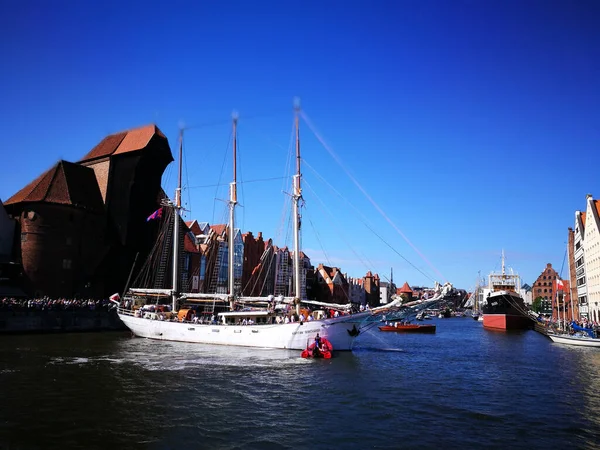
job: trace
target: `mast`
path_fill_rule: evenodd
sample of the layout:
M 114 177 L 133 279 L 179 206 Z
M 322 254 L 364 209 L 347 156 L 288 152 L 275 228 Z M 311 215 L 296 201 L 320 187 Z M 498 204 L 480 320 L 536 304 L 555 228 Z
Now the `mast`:
M 229 295 L 230 309 L 234 310 L 234 288 L 235 284 L 234 259 L 234 212 L 237 201 L 237 188 L 236 184 L 237 170 L 236 164 L 237 144 L 237 123 L 238 117 L 236 112 L 232 113 L 233 129 L 233 180 L 230 184 L 229 217 L 229 240 L 228 258 L 229 264 L 228 271 Z
M 294 103 L 295 117 L 296 141 L 296 173 L 293 178 L 293 204 L 294 226 L 294 273 L 295 295 L 296 313 L 300 316 L 301 287 L 300 270 L 300 221 L 299 204 L 302 196 L 301 185 L 300 158 L 299 124 L 300 104 L 299 100 L 295 99 Z
M 182 172 L 182 152 L 183 130 L 181 127 L 179 137 L 179 148 L 178 157 L 179 161 L 178 166 L 178 182 L 175 194 L 175 201 L 173 207 L 174 211 L 173 228 L 173 257 L 172 280 L 172 311 L 176 311 L 176 303 L 178 288 L 178 261 L 179 239 L 179 218 L 181 206 L 181 194 Z
M 474 309 L 478 314 L 479 312 L 479 301 L 480 281 L 480 277 L 481 279 L 480 271 L 478 271 L 478 275 L 475 289 L 474 302 Z

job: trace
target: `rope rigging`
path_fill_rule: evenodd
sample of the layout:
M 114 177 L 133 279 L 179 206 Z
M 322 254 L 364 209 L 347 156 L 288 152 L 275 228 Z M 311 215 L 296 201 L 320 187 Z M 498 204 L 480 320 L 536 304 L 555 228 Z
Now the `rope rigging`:
M 304 121 L 322 145 L 355 185 L 363 194 L 380 214 L 402 237 L 425 262 L 444 280 L 447 280 L 441 273 L 425 256 L 408 238 L 385 213 L 382 209 L 373 199 L 351 173 L 347 169 L 333 150 L 325 141 L 316 129 L 304 111 L 302 110 L 300 114 Z

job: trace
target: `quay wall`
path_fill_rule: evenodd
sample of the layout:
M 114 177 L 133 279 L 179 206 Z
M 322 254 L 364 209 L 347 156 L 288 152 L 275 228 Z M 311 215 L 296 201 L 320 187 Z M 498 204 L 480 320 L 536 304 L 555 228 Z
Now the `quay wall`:
M 71 311 L 60 310 L 56 311 L 48 310 L 13 311 L 0 311 L 0 334 L 23 333 L 43 333 L 66 332 L 114 331 L 127 329 L 119 318 L 114 310 L 110 311 L 102 310 L 97 311 L 80 309 Z

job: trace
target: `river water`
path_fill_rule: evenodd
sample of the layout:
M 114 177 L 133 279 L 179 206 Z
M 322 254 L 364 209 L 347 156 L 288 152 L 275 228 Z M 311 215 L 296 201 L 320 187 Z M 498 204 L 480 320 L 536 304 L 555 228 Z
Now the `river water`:
M 150 341 L 118 332 L 78 334 L 0 336 L 0 449 L 136 449 L 277 449 L 520 448 L 598 448 L 600 444 L 600 351 L 561 346 L 533 331 L 510 333 L 489 332 L 471 318 L 434 319 L 438 327 L 435 335 L 415 335 L 378 332 L 376 328 L 359 336 L 354 351 L 335 354 L 332 360 L 303 360 L 297 351 L 234 348 Z

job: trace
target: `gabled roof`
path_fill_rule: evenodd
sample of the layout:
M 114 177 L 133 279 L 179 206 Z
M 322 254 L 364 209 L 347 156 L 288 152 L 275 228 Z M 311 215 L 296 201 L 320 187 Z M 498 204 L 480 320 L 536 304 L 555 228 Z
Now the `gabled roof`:
M 300 259 L 311 259 L 302 251 L 300 251 L 299 254 Z M 294 255 L 294 251 L 290 251 L 290 256 L 292 256 Z
M 24 202 L 40 202 L 70 205 L 98 212 L 104 212 L 104 205 L 93 169 L 65 161 L 59 161 L 54 167 L 44 173 L 26 186 L 6 201 L 5 206 Z
M 586 212 L 582 212 L 581 214 L 581 218 L 582 224 L 585 228 L 586 218 Z
M 201 234 L 201 229 L 196 219 L 191 221 L 186 221 L 185 223 L 186 225 L 195 236 Z
M 113 134 L 106 137 L 87 154 L 80 162 L 106 157 L 113 155 L 121 154 L 140 150 L 147 146 L 151 139 L 156 135 L 162 138 L 166 139 L 165 135 L 153 124 Z
M 189 253 L 200 253 L 200 252 L 199 248 L 195 245 L 195 241 L 192 238 L 189 233 L 186 233 L 184 237 L 184 250 Z
M 227 225 L 225 224 L 218 224 L 216 225 L 211 225 L 210 227 L 217 235 L 222 236 L 225 234 L 227 227 Z

